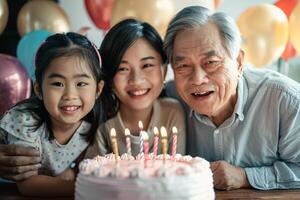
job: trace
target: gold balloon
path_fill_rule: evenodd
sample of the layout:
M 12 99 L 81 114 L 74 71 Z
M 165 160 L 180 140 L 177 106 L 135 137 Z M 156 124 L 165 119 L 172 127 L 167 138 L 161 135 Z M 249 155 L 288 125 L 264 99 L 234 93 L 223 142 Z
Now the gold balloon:
M 164 36 L 169 22 L 174 15 L 175 9 L 175 5 L 174 7 L 175 1 L 173 0 L 117 0 L 114 4 L 111 21 L 111 25 L 114 25 L 123 19 L 131 17 L 147 22 L 153 26 L 159 32 L 161 36 Z
M 288 41 L 288 20 L 286 16 L 283 11 L 279 8 L 273 5 L 266 4 L 262 4 L 249 8 L 240 15 L 237 21 L 238 26 L 240 30 L 242 37 L 242 47 L 245 52 L 245 60 L 250 63 L 258 67 L 262 67 L 274 61 L 280 57 L 284 50 Z
M 5 28 L 8 20 L 8 15 L 9 11 L 8 10 L 8 6 L 6 0 L 0 0 L 0 35 Z
M 21 36 L 25 35 L 27 33 L 31 32 L 35 30 L 43 29 L 47 30 L 51 32 L 66 32 L 70 30 L 69 20 L 65 12 L 55 2 L 47 0 L 33 0 L 28 2 L 23 6 L 18 15 L 17 22 L 18 31 Z
M 289 18 L 289 24 L 290 36 L 290 40 L 293 45 L 299 54 L 300 54 L 300 1 L 293 10 Z

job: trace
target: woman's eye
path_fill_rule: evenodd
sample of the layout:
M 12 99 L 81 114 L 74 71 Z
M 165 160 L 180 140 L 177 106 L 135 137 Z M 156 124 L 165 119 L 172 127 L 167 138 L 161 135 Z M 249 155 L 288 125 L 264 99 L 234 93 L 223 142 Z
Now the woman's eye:
M 144 63 L 143 68 L 146 68 L 154 66 L 153 64 L 145 64 Z
M 83 82 L 79 82 L 77 85 L 77 86 L 82 87 L 88 85 L 88 83 Z
M 117 71 L 124 72 L 124 71 L 128 71 L 128 68 L 124 67 L 119 67 Z
M 63 83 L 59 82 L 54 82 L 50 84 L 57 87 L 63 87 L 64 86 Z

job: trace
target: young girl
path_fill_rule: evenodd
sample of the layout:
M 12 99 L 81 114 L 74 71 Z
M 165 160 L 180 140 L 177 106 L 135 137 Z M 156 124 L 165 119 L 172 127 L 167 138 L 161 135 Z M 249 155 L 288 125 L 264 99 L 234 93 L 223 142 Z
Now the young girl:
M 162 91 L 163 87 L 163 83 L 167 68 L 167 60 L 162 48 L 163 42 L 156 30 L 150 24 L 133 19 L 127 19 L 120 22 L 116 25 L 108 32 L 103 41 L 100 48 L 100 53 L 103 57 L 103 71 L 105 75 L 105 84 L 102 95 L 106 106 L 106 114 L 109 119 L 100 127 L 96 137 L 96 144 L 88 152 L 87 157 L 91 157 L 97 154 L 103 155 L 112 152 L 112 146 L 110 138 L 110 131 L 112 127 L 116 129 L 119 154 L 126 153 L 126 138 L 124 132 L 127 127 L 130 131 L 131 149 L 134 156 L 140 152 L 140 140 L 138 122 L 142 121 L 144 130 L 149 134 L 149 147 L 151 152 L 153 148 L 153 141 L 154 135 L 153 130 L 155 125 L 159 130 L 161 126 L 165 126 L 167 130 L 169 141 L 169 147 L 172 147 L 172 136 L 171 131 L 173 126 L 176 126 L 178 130 L 178 138 L 177 153 L 185 153 L 185 123 L 183 110 L 180 105 L 176 100 L 167 98 L 158 98 Z M 158 153 L 162 152 L 159 144 Z
M 101 62 L 99 54 L 97 50 L 87 38 L 81 35 L 72 32 L 64 34 L 56 34 L 48 37 L 38 50 L 35 62 L 36 68 L 35 72 L 36 80 L 34 87 L 35 94 L 29 99 L 18 104 L 4 115 L 0 122 L 0 131 L 5 132 L 7 143 L 34 147 L 40 152 L 41 160 L 41 167 L 37 176 L 33 176 L 25 180 L 17 183 L 20 192 L 25 195 L 42 196 L 57 196 L 72 195 L 74 190 L 74 181 L 68 181 L 74 179 L 72 171 L 69 170 L 79 158 L 80 154 L 84 151 L 94 137 L 94 133 L 102 119 L 101 118 L 102 111 L 99 97 L 104 84 L 101 69 Z

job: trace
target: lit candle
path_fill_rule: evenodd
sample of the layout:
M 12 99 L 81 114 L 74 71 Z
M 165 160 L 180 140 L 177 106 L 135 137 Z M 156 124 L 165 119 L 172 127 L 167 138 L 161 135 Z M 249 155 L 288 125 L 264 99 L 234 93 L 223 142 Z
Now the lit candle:
M 118 151 L 118 148 L 116 136 L 116 131 L 113 127 L 110 132 L 111 140 L 113 148 L 113 154 L 114 152 L 116 163 L 118 160 L 119 155 Z
M 144 155 L 144 162 L 146 168 L 147 166 L 147 162 L 149 150 L 149 137 L 146 131 L 142 131 L 141 130 L 143 139 Z
M 155 126 L 153 132 L 154 130 L 154 142 L 153 151 L 154 159 L 157 155 L 158 147 L 159 133 L 157 126 L 156 128 Z
M 162 146 L 162 150 L 163 158 L 164 164 L 166 160 L 167 148 L 167 132 L 165 128 L 165 127 L 162 126 L 161 129 L 161 134 L 162 140 L 161 138 Z
M 172 156 L 174 160 L 175 158 L 177 146 L 177 134 L 178 132 L 176 127 L 174 125 L 172 128 L 172 140 L 173 138 L 172 143 Z
M 130 131 L 127 127 L 125 130 L 126 141 L 126 145 L 127 153 L 130 157 L 131 153 L 131 146 L 130 135 Z
M 139 132 L 140 139 L 140 154 L 143 155 L 143 139 L 142 135 L 143 125 L 142 121 L 140 121 L 138 122 L 139 130 L 140 134 Z

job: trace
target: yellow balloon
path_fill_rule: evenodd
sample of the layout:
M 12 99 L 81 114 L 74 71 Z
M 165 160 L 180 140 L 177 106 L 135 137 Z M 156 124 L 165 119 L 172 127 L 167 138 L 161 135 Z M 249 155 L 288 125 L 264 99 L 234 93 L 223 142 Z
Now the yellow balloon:
M 289 24 L 290 36 L 290 40 L 293 45 L 299 54 L 300 54 L 300 1 L 293 10 L 289 18 Z
M 262 67 L 274 61 L 280 57 L 284 50 L 288 41 L 288 20 L 286 16 L 283 11 L 279 8 L 273 5 L 267 4 L 263 4 L 255 6 L 249 8 L 240 15 L 237 21 L 238 26 L 240 30 L 242 37 L 242 48 L 245 52 L 245 60 L 250 63 L 257 67 Z
M 51 32 L 66 32 L 70 30 L 70 26 L 68 18 L 64 10 L 59 7 L 55 2 L 47 0 L 33 0 L 28 2 L 23 6 L 18 15 L 17 22 L 18 31 L 21 36 L 25 35 L 27 33 L 31 32 L 35 30 L 43 29 L 47 30 Z
M 0 35 L 5 28 L 8 20 L 8 15 L 9 11 L 8 10 L 8 6 L 6 0 L 0 0 Z
M 147 22 L 153 26 L 159 32 L 161 36 L 164 36 L 169 22 L 175 13 L 175 5 L 174 7 L 175 1 L 173 0 L 117 0 L 114 4 L 111 21 L 111 25 L 114 25 L 123 19 L 131 17 Z

